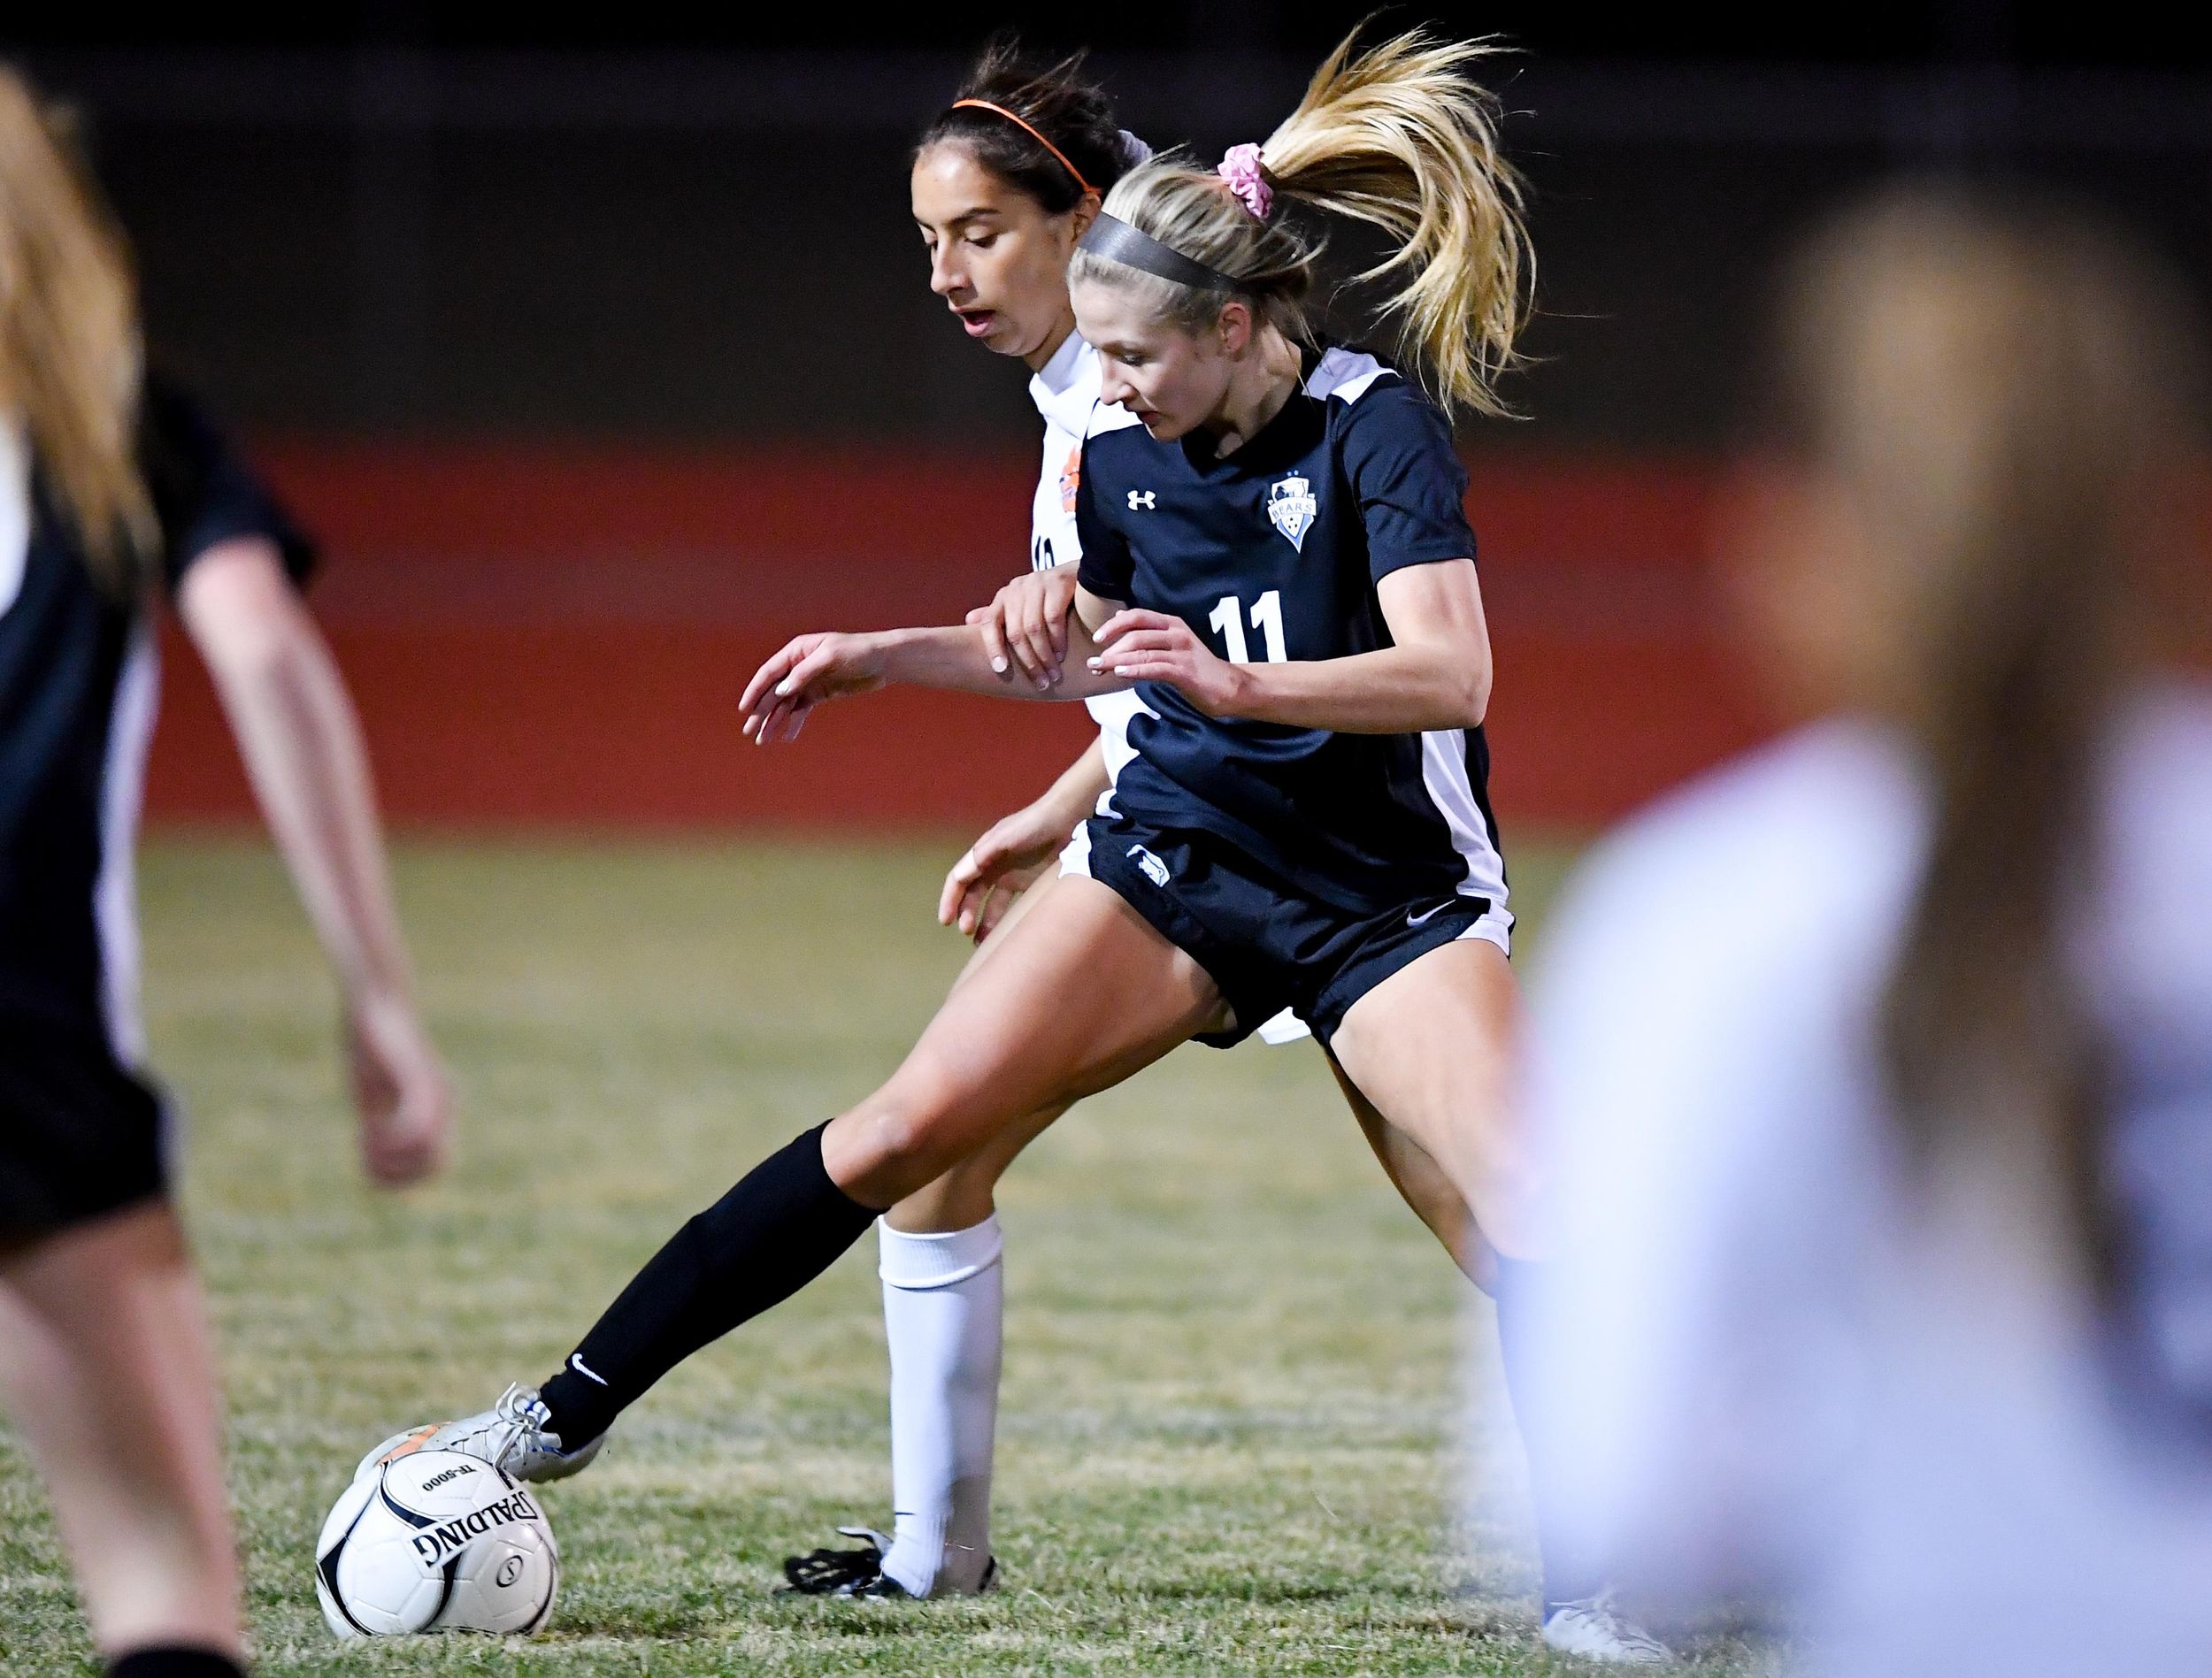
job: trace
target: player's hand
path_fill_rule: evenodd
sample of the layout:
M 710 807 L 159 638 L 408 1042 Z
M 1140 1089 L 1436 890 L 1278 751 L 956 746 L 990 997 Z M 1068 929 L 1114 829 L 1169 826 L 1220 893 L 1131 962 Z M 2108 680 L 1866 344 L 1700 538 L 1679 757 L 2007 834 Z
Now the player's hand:
M 1041 691 L 1059 682 L 1068 647 L 1068 622 L 1078 587 L 1076 563 L 1066 563 L 1022 576 L 1004 585 L 990 604 L 969 612 L 965 622 L 981 628 L 993 670 L 1004 673 L 1011 663 Z
M 1101 651 L 1088 662 L 1093 671 L 1134 682 L 1160 682 L 1175 687 L 1205 715 L 1236 716 L 1248 680 L 1243 668 L 1221 658 L 1179 617 L 1140 609 L 1124 609 L 1107 621 L 1094 636 Z
M 941 893 L 940 924 L 954 925 L 979 944 L 989 934 L 1020 893 L 1034 883 L 1066 845 L 1075 824 L 1042 801 L 1003 817 L 982 835 L 949 872 Z
M 745 687 L 741 701 L 742 732 L 759 745 L 795 739 L 812 708 L 826 700 L 866 693 L 883 686 L 885 657 L 877 638 L 864 634 L 818 632 L 796 637 L 761 666 Z
M 386 1187 L 399 1187 L 425 1179 L 441 1169 L 449 1148 L 452 1125 L 452 1097 L 442 1065 L 411 1003 L 402 996 L 382 995 L 358 1000 L 346 1009 L 345 1038 L 364 1166 L 373 1181 Z

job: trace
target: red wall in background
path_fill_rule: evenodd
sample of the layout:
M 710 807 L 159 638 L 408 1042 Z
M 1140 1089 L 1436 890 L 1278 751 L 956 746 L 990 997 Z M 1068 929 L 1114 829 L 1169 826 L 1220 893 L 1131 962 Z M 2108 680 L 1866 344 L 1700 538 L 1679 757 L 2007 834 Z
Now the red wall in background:
M 759 750 L 738 735 L 734 701 L 747 675 L 784 638 L 807 629 L 953 621 L 1024 564 L 1032 460 L 900 452 L 284 444 L 257 450 L 259 460 L 326 550 L 312 598 L 358 699 L 387 809 L 399 824 L 904 827 L 982 822 L 1033 794 L 1087 739 L 1081 708 L 900 692 L 821 712 L 795 746 Z M 1584 824 L 1609 816 L 1755 736 L 1752 716 L 1732 682 L 1698 565 L 1708 475 L 1696 465 L 1511 458 L 1474 464 L 1471 496 L 1499 670 L 1491 720 L 1501 818 Z M 148 801 L 151 818 L 234 819 L 251 805 L 204 675 L 173 634 Z

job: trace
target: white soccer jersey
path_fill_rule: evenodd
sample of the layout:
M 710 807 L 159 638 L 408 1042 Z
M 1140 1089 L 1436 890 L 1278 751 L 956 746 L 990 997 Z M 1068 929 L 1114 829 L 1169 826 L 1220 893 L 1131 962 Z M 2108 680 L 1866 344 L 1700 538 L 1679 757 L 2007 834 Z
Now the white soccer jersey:
M 2177 1446 L 2212 1402 L 2212 690 L 2178 686 L 2139 693 L 2108 739 L 2101 785 L 2103 860 L 2054 902 L 2102 1029 L 2113 1118 L 2106 1173 L 2128 1277 L 2120 1322 L 2095 1322 L 2000 1168 L 1952 1165 L 1917 1182 L 1905 1171 L 1876 1050 L 1879 997 L 1917 891 L 1930 817 L 1921 776 L 1891 736 L 1859 722 L 1826 722 L 1754 753 L 1669 799 L 1601 848 L 1555 909 L 1532 1000 L 1532 1125 L 1553 1151 L 1570 1281 L 1548 1323 L 1543 1398 L 1563 1445 L 1550 1516 L 1692 1602 L 1782 1582 L 1811 1626 L 1814 1671 L 1888 1678 L 2202 1674 L 2212 1642 L 2212 1481 Z
M 1031 556 L 1033 571 L 1074 563 L 1081 558 L 1075 510 L 1084 438 L 1137 423 L 1123 408 L 1102 402 L 1099 356 L 1079 333 L 1071 332 L 1052 358 L 1029 382 L 1029 393 L 1045 423 L 1041 473 L 1033 501 Z M 1127 722 L 1148 709 L 1132 690 L 1088 699 L 1085 703 L 1101 729 L 1107 774 L 1114 779 L 1133 755 L 1127 740 Z

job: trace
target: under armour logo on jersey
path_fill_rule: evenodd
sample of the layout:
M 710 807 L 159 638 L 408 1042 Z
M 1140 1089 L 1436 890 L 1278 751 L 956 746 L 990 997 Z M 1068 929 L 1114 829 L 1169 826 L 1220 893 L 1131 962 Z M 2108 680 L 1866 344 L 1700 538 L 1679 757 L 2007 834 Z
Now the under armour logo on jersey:
M 1141 845 L 1133 845 L 1125 854 L 1137 859 L 1139 868 L 1156 886 L 1165 887 L 1169 883 L 1171 876 L 1169 867 L 1164 862 Z
M 1130 510 L 1155 510 L 1156 503 L 1156 492 L 1149 490 L 1141 491 L 1133 490 L 1127 491 L 1127 504 Z
M 1266 506 L 1268 517 L 1279 532 L 1302 553 L 1304 535 L 1310 531 L 1317 515 L 1317 499 L 1312 493 L 1310 479 L 1293 474 L 1270 487 Z

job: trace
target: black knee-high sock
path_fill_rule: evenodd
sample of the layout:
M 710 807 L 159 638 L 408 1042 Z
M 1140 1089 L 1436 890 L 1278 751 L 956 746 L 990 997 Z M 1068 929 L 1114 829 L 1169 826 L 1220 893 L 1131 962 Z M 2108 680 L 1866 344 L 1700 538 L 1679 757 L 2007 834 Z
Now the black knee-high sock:
M 141 1647 L 112 1659 L 106 1667 L 107 1678 L 244 1678 L 244 1668 L 229 1656 L 203 1648 L 170 1645 Z
M 1537 1397 L 1533 1363 L 1538 1354 L 1536 1320 L 1542 1306 L 1538 1293 L 1548 1268 L 1541 1264 L 1499 1257 L 1494 1291 L 1502 1367 L 1527 1458 L 1542 1573 L 1542 1619 L 1546 1619 L 1563 1604 L 1595 1596 L 1605 1582 L 1573 1553 L 1574 1548 L 1557 1520 L 1550 1492 L 1555 1483 L 1551 1432 L 1544 1409 Z
M 619 1413 L 684 1358 L 801 1289 L 849 1248 L 875 1219 L 879 1211 L 852 1199 L 831 1179 L 822 1161 L 820 1125 L 760 1163 L 714 1205 L 688 1221 L 638 1273 L 570 1356 L 565 1368 L 541 1388 L 553 1429 L 571 1450 L 603 1434 Z

